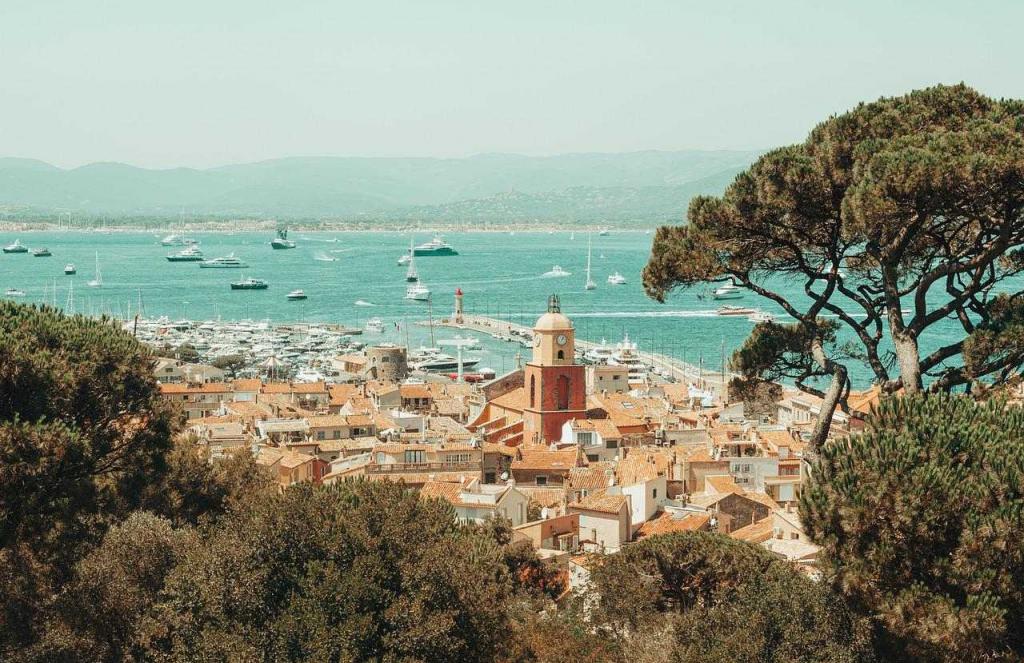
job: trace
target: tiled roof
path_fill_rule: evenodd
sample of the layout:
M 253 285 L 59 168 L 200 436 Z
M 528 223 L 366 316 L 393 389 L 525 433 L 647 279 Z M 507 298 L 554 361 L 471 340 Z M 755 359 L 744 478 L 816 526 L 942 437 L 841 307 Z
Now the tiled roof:
M 505 409 L 518 412 L 522 412 L 527 405 L 527 401 L 525 388 L 519 387 L 508 392 L 492 400 L 491 404 Z
M 677 532 L 702 530 L 706 528 L 711 518 L 711 514 L 687 514 L 680 518 L 675 518 L 670 512 L 662 512 L 642 524 L 637 532 L 637 537 L 649 536 Z
M 736 529 L 728 534 L 732 538 L 751 543 L 760 543 L 771 538 L 773 527 L 773 520 L 772 516 L 768 516 L 749 525 Z
M 238 379 L 233 382 L 234 391 L 239 392 L 259 392 L 262 386 L 262 381 L 258 379 Z
M 569 474 L 566 485 L 568 489 L 575 491 L 578 490 L 586 490 L 590 491 L 604 489 L 609 485 L 609 479 L 604 470 L 605 469 L 592 467 L 577 467 L 571 468 Z
M 655 463 L 641 456 L 636 458 L 633 454 L 620 461 L 615 468 L 615 472 L 619 485 L 625 486 L 629 486 L 653 480 L 657 478 L 659 474 L 658 469 Z
M 344 427 L 349 425 L 347 417 L 340 415 L 323 415 L 321 416 L 314 416 L 308 417 L 309 428 Z
M 626 504 L 627 499 L 624 495 L 618 494 L 608 495 L 610 494 L 601 494 L 591 495 L 578 502 L 575 502 L 569 505 L 569 509 L 574 509 L 592 511 L 614 514 L 620 513 L 622 506 Z
M 430 390 L 426 385 L 414 384 L 402 384 L 399 388 L 400 394 L 403 399 L 432 399 L 433 395 Z
M 716 492 L 721 494 L 736 493 L 742 493 L 743 489 L 736 484 L 733 477 L 729 475 L 710 475 L 705 477 L 705 483 L 709 486 Z
M 513 461 L 511 466 L 513 470 L 551 470 L 566 471 L 578 465 L 579 453 L 578 448 L 574 447 L 564 450 L 554 451 L 535 449 L 526 449 L 520 448 L 521 458 Z

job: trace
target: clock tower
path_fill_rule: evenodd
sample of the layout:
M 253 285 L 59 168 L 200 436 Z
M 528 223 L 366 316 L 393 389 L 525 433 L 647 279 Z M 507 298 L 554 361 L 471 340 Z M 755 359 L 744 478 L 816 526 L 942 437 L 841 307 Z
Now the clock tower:
M 560 439 L 563 424 L 572 419 L 584 419 L 586 407 L 585 380 L 585 366 L 575 364 L 575 331 L 571 321 L 561 313 L 558 295 L 553 295 L 549 298 L 547 312 L 538 319 L 534 327 L 533 350 L 532 358 L 524 368 L 524 384 L 527 401 L 523 414 L 523 442 L 546 443 Z

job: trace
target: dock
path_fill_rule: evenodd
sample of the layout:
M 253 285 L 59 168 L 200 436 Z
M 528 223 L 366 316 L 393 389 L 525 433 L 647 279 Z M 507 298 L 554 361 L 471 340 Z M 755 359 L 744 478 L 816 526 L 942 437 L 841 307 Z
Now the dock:
M 694 384 L 711 391 L 720 399 L 725 395 L 725 386 L 736 374 L 727 371 L 724 381 L 722 371 L 709 371 L 699 366 L 684 362 L 677 358 L 658 353 L 645 352 L 639 347 L 637 351 L 641 360 L 654 368 L 667 371 L 676 381 Z M 532 329 L 527 326 L 496 318 L 477 315 L 464 315 L 462 323 L 456 323 L 450 318 L 417 322 L 418 325 L 426 326 L 431 324 L 436 327 L 463 330 L 486 334 L 498 339 L 507 338 L 525 334 L 532 334 Z M 585 351 L 600 344 L 577 337 L 575 343 L 577 348 Z

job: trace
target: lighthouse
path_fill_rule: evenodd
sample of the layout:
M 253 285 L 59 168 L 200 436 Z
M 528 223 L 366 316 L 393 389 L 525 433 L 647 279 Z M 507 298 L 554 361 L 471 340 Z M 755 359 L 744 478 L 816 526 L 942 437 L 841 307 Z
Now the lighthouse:
M 455 292 L 454 323 L 459 324 L 463 324 L 463 293 L 461 288 L 457 288 Z

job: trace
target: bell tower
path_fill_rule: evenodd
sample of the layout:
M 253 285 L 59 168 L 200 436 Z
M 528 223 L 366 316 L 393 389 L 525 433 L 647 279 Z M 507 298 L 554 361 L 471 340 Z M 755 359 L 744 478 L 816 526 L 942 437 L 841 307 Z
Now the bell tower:
M 561 429 L 564 423 L 572 419 L 584 419 L 586 407 L 585 384 L 585 368 L 575 363 L 575 332 L 572 322 L 561 311 L 558 295 L 550 295 L 547 312 L 538 319 L 534 326 L 533 353 L 524 370 L 524 378 L 527 402 L 523 415 L 524 419 L 523 442 L 547 443 L 561 438 Z

